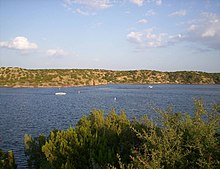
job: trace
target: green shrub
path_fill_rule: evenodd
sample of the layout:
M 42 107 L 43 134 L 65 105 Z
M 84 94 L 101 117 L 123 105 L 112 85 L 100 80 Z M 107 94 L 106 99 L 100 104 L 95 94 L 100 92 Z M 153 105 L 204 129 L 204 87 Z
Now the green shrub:
M 159 122 L 153 122 L 145 117 L 145 124 L 148 129 L 144 129 L 140 132 L 133 128 L 133 130 L 137 135 L 140 139 L 144 140 L 143 144 L 139 147 L 133 153 L 133 162 L 132 164 L 138 168 L 207 168 L 218 168 L 220 165 L 220 161 L 219 136 L 217 133 L 219 126 L 220 118 L 219 113 L 216 108 L 211 112 L 209 112 L 204 108 L 201 100 L 197 100 L 199 101 L 195 101 L 195 111 L 193 117 L 188 114 L 178 113 L 173 113 L 171 109 L 164 111 L 158 110 L 159 118 Z
M 108 115 L 99 110 L 93 110 L 89 116 L 84 116 L 80 119 L 75 128 L 70 127 L 69 129 L 60 131 L 56 130 L 52 131 L 48 137 L 41 135 L 33 140 L 29 135 L 25 135 L 25 152 L 28 158 L 28 163 L 30 168 L 61 168 L 65 169 L 72 168 L 150 168 L 216 168 L 220 167 L 220 138 L 217 132 L 219 127 L 220 118 L 219 111 L 219 106 L 215 106 L 210 113 L 205 109 L 201 100 L 195 102 L 195 111 L 193 117 L 185 113 L 174 113 L 171 108 L 166 111 L 161 110 L 157 110 L 158 119 L 150 120 L 146 115 L 140 119 L 128 120 L 123 110 L 118 116 L 113 109 Z
M 44 154 L 42 151 L 42 146 L 45 145 L 46 141 L 46 137 L 43 135 L 41 135 L 33 139 L 32 138 L 30 135 L 26 134 L 25 133 L 24 140 L 25 150 L 25 154 L 28 158 L 27 157 L 28 167 L 31 168 L 45 168 L 45 166 L 48 166 L 48 163 Z
M 25 153 L 28 158 L 28 163 L 30 168 L 97 168 L 101 168 L 105 167 L 109 164 L 118 166 L 117 154 L 121 154 L 124 163 L 128 163 L 130 159 L 128 155 L 132 153 L 132 147 L 134 146 L 131 141 L 132 135 L 135 137 L 135 135 L 130 128 L 129 121 L 123 111 L 118 115 L 112 110 L 109 115 L 104 116 L 103 112 L 99 110 L 94 110 L 88 117 L 84 116 L 80 119 L 75 128 L 75 129 L 71 127 L 65 131 L 52 131 L 47 139 L 42 135 L 34 139 L 32 139 L 30 135 L 25 135 Z
M 15 163 L 14 155 L 12 151 L 11 150 L 6 153 L 4 152 L 0 149 L 0 168 L 3 169 L 16 169 L 17 167 L 17 165 Z

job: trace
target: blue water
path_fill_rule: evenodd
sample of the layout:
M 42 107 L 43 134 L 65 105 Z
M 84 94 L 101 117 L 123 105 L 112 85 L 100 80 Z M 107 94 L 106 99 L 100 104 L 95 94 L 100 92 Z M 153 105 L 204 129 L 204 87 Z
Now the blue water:
M 0 147 L 4 150 L 13 150 L 18 168 L 27 168 L 26 159 L 25 161 L 23 138 L 25 133 L 31 134 L 34 137 L 42 133 L 47 134 L 53 129 L 66 129 L 71 126 L 75 126 L 76 122 L 84 115 L 88 115 L 92 109 L 100 109 L 109 112 L 113 107 L 119 113 L 123 108 L 129 118 L 142 116 L 143 114 L 147 114 L 153 118 L 153 108 L 157 107 L 166 108 L 172 103 L 174 111 L 176 111 L 192 113 L 194 108 L 193 105 L 193 99 L 201 97 L 209 108 L 212 104 L 220 102 L 220 85 L 154 85 L 151 90 L 148 85 L 103 85 L 105 86 L 65 88 L 61 88 L 60 91 L 68 93 L 64 96 L 56 96 L 55 93 L 59 91 L 57 88 L 0 88 Z

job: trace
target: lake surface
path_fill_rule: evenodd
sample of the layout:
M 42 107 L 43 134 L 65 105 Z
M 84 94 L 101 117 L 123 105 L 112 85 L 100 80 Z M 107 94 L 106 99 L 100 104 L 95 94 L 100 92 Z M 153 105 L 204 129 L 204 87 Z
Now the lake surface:
M 147 114 L 153 118 L 153 112 L 152 107 L 167 108 L 171 103 L 173 106 L 173 110 L 176 111 L 192 113 L 194 108 L 192 100 L 202 98 L 204 102 L 209 108 L 213 104 L 220 102 L 220 85 L 160 85 L 153 85 L 152 89 L 147 85 L 109 85 L 89 87 L 61 88 L 60 91 L 64 92 L 68 93 L 64 96 L 56 96 L 55 93 L 59 91 L 57 88 L 0 88 L 0 147 L 4 150 L 13 150 L 18 168 L 27 168 L 26 159 L 24 155 L 24 148 L 23 139 L 25 132 L 35 137 L 42 133 L 48 135 L 52 129 L 66 129 L 71 126 L 75 126 L 76 122 L 84 115 L 88 115 L 92 109 L 100 109 L 109 112 L 113 107 L 118 114 L 123 108 L 129 118 L 142 116 L 143 114 Z

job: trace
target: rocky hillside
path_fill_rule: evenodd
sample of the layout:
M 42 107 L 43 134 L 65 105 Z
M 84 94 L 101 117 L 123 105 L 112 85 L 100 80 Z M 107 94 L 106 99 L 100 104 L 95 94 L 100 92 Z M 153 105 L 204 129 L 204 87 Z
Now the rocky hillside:
M 33 69 L 12 68 L 8 68 L 2 67 L 0 70 L 0 86 L 3 87 L 63 87 L 78 86 L 91 85 L 114 84 L 157 84 L 161 83 L 170 84 L 220 84 L 220 73 L 211 73 L 186 71 L 172 72 L 163 72 L 147 70 L 121 71 L 102 70 L 94 69 L 39 69 L 31 70 Z

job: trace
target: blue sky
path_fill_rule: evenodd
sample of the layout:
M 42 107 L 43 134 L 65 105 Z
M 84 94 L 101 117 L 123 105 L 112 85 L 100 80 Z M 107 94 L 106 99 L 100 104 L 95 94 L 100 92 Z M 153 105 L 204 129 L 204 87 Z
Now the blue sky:
M 43 68 L 89 68 L 119 70 L 126 70 L 141 69 L 167 71 L 190 70 L 212 72 L 220 72 L 220 0 L 103 0 L 0 0 L 0 67 Z

